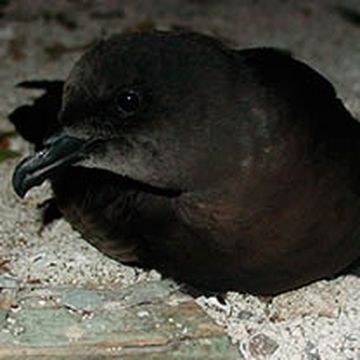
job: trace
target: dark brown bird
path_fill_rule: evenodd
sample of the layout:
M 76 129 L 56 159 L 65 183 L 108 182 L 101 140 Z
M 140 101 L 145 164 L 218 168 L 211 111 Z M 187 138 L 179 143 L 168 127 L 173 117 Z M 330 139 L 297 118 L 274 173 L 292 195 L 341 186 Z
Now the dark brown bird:
M 153 32 L 119 35 L 100 42 L 84 54 L 74 67 L 62 90 L 62 83 L 28 83 L 24 85 L 45 87 L 49 92 L 32 106 L 18 109 L 10 117 L 24 137 L 36 144 L 39 151 L 19 162 L 13 180 L 15 191 L 22 197 L 32 187 L 50 179 L 58 207 L 66 219 L 90 242 L 103 252 L 120 261 L 157 269 L 164 274 L 202 289 L 213 291 L 238 290 L 261 294 L 272 294 L 295 288 L 321 278 L 333 276 L 360 256 L 360 126 L 337 97 L 331 84 L 307 65 L 278 50 L 260 48 L 244 50 L 230 49 L 215 39 L 195 33 Z

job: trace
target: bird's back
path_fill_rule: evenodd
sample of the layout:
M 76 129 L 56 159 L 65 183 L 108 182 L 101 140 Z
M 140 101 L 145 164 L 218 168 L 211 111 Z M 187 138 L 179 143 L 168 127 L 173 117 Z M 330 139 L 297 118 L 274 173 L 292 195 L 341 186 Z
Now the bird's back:
M 236 254 L 239 274 L 247 274 L 246 280 L 238 278 L 246 289 L 256 292 L 278 292 L 336 272 L 359 256 L 360 250 L 360 194 L 359 183 L 360 125 L 351 115 L 337 97 L 332 85 L 318 73 L 305 64 L 291 58 L 288 54 L 271 49 L 251 49 L 233 53 L 235 64 L 239 68 L 237 93 L 239 109 L 237 121 L 242 124 L 235 135 L 239 137 L 240 150 L 231 173 L 219 179 L 220 196 L 203 200 L 192 216 L 200 216 L 210 219 L 208 228 L 214 237 L 223 235 L 222 244 L 227 242 Z

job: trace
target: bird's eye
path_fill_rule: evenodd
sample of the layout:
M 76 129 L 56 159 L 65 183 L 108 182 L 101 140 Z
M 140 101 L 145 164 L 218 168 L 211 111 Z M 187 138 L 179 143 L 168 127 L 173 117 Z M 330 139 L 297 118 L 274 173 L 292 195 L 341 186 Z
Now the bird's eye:
M 117 96 L 117 106 L 119 110 L 126 114 L 132 114 L 137 110 L 140 105 L 140 98 L 138 94 L 133 91 L 126 91 Z

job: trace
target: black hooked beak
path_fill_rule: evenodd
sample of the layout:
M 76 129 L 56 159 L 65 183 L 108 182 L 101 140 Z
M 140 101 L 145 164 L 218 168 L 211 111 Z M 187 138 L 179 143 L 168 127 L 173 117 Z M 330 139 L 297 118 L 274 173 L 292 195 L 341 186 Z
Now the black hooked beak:
M 14 190 L 20 197 L 24 197 L 28 190 L 35 186 L 39 185 L 61 169 L 76 163 L 85 158 L 90 147 L 95 141 L 84 140 L 71 137 L 62 132 L 55 135 L 47 139 L 42 150 L 25 158 L 16 166 L 12 180 Z

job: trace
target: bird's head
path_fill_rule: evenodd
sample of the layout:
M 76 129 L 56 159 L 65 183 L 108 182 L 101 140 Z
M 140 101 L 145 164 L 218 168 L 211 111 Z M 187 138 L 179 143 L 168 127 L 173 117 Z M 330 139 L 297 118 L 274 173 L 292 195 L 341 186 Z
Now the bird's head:
M 14 186 L 18 194 L 22 196 L 32 187 L 39 184 L 65 166 L 74 165 L 106 170 L 160 188 L 179 190 L 193 186 L 197 176 L 206 176 L 206 168 L 217 150 L 214 139 L 222 118 L 227 116 L 228 103 L 231 92 L 230 67 L 226 48 L 219 42 L 206 36 L 190 33 L 154 32 L 118 35 L 101 41 L 85 53 L 75 65 L 64 85 L 62 107 L 58 117 L 62 131 L 47 139 L 43 150 L 23 160 L 18 166 L 14 175 Z

